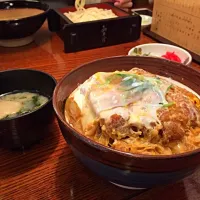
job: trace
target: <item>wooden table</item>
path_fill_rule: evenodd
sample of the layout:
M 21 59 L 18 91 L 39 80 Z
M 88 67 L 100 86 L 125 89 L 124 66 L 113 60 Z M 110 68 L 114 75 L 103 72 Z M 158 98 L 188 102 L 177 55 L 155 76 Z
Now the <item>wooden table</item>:
M 175 184 L 146 191 L 141 191 L 125 190 L 112 185 L 93 174 L 85 168 L 76 159 L 69 148 L 61 134 L 56 120 L 51 131 L 46 139 L 39 144 L 33 146 L 31 150 L 27 150 L 23 152 L 12 152 L 4 149 L 0 149 L 0 200 L 59 200 L 63 199 L 68 200 L 98 200 L 102 199 L 107 200 L 126 200 L 130 199 L 143 200 L 200 200 L 200 178 L 198 173 L 180 182 Z M 41 70 L 51 74 L 58 80 L 73 68 L 85 63 L 93 60 L 110 56 L 125 55 L 129 49 L 138 44 L 154 42 L 153 40 L 141 34 L 141 39 L 135 42 L 115 46 L 69 54 L 63 53 L 63 45 L 60 39 L 54 34 L 49 33 L 45 24 L 42 29 L 37 33 L 35 42 L 27 46 L 19 48 L 0 48 L 0 70 L 23 68 L 31 68 Z M 198 64 L 192 63 L 193 67 L 200 69 Z

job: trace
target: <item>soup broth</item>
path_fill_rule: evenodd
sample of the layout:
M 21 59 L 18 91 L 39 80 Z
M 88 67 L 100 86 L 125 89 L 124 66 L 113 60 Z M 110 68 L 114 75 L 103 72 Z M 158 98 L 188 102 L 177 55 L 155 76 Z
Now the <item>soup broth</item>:
M 42 10 L 35 8 L 16 8 L 12 9 L 2 10 L 0 8 L 0 20 L 6 21 L 7 20 L 12 20 L 24 18 L 40 14 L 44 12 L 44 10 Z
M 42 106 L 46 103 L 48 102 L 48 98 L 44 96 L 37 93 L 29 92 L 17 92 L 9 94 L 8 94 L 0 96 L 0 120 L 5 119 L 7 119 L 19 116 L 20 115 L 31 112 L 38 109 L 38 108 Z

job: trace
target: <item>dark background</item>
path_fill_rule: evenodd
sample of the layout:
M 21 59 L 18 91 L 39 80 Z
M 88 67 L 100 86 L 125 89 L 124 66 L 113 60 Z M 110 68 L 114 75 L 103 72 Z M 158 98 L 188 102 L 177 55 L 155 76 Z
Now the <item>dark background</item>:
M 74 5 L 74 1 L 76 0 L 41 0 L 41 1 L 49 4 L 51 8 L 60 8 L 66 6 Z M 133 2 L 133 7 L 142 7 L 144 6 L 145 8 L 148 3 L 148 0 L 132 0 Z
M 48 4 L 50 4 L 48 5 L 52 8 L 61 8 L 67 6 L 74 5 L 74 1 L 76 0 L 42 0 L 40 1 Z

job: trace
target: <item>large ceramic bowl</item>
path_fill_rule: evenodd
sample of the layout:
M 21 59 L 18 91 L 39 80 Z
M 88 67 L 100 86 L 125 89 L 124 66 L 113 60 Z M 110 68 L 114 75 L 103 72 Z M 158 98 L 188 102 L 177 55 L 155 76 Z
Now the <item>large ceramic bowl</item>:
M 0 72 L 0 95 L 15 91 L 37 91 L 42 94 L 49 98 L 48 102 L 33 112 L 28 113 L 11 119 L 0 120 L 0 146 L 13 149 L 20 148 L 26 148 L 31 147 L 31 145 L 39 141 L 45 137 L 49 133 L 48 129 L 52 122 L 54 114 L 53 110 L 52 101 L 53 92 L 56 85 L 56 82 L 54 78 L 48 74 L 40 71 L 27 69 L 19 69 L 15 70 L 4 71 Z
M 25 45 L 33 41 L 34 39 L 34 33 L 35 33 L 40 29 L 44 22 L 47 17 L 47 14 L 49 10 L 49 6 L 46 4 L 39 1 L 19 0 L 15 0 L 17 1 L 0 1 L 0 11 L 3 10 L 13 9 L 18 8 L 35 8 L 43 11 L 45 11 L 40 14 L 28 17 L 10 20 L 1 20 L 1 17 L 0 20 L 0 46 L 12 47 Z
M 103 71 L 108 72 L 118 70 L 129 70 L 135 67 L 143 69 L 153 73 L 172 78 L 188 86 L 198 93 L 200 94 L 200 73 L 193 69 L 178 63 L 171 62 L 167 60 L 148 57 L 136 57 L 126 56 L 124 57 L 118 57 L 108 58 L 96 61 L 83 65 L 66 75 L 58 84 L 54 92 L 53 101 L 54 109 L 57 115 L 61 131 L 64 137 L 76 156 L 89 168 L 94 172 L 113 183 L 126 188 L 149 188 L 177 181 L 193 173 L 200 163 L 200 149 L 190 152 L 178 155 L 166 156 L 152 156 L 126 153 L 115 150 L 101 145 L 87 138 L 79 133 L 66 122 L 64 116 L 64 108 L 65 100 L 78 85 L 83 82 L 96 72 Z

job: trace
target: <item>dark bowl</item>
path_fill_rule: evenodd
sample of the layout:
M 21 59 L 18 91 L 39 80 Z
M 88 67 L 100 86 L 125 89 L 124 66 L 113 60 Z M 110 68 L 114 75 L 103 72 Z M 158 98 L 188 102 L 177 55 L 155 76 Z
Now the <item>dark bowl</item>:
M 33 39 L 33 34 L 37 32 L 40 29 L 44 22 L 47 17 L 48 12 L 50 7 L 46 4 L 39 1 L 30 1 L 26 0 L 18 1 L 20 0 L 16 1 L 4 1 L 0 2 L 0 10 L 3 9 L 24 8 L 35 8 L 40 9 L 45 11 L 40 14 L 24 18 L 12 20 L 7 20 L 5 21 L 0 19 L 0 41 L 1 39 L 0 45 L 5 46 L 13 46 L 24 45 L 31 42 Z M 7 44 L 8 42 L 12 44 Z
M 15 70 L 12 70 L 0 72 L 0 94 L 3 94 L 17 90 L 22 91 L 37 91 L 43 95 L 49 97 L 48 102 L 33 112 L 14 118 L 10 119 L 0 120 L 0 146 L 8 148 L 28 148 L 33 144 L 41 140 L 48 132 L 48 128 L 51 124 L 54 117 L 54 113 L 52 103 L 52 98 L 54 89 L 56 85 L 56 82 L 54 78 L 46 73 L 39 71 L 28 69 L 19 69 Z
M 59 123 L 60 128 L 64 137 L 76 156 L 89 168 L 94 172 L 111 182 L 126 188 L 149 188 L 177 181 L 191 174 L 196 170 L 200 163 L 200 149 L 182 154 L 167 156 L 153 156 L 133 154 L 117 151 L 99 144 L 87 138 L 79 133 L 66 122 L 64 116 L 64 104 L 66 99 L 77 86 L 82 83 L 92 75 L 97 72 L 102 71 L 129 70 L 135 67 L 143 69 L 153 73 L 172 78 L 188 86 L 198 93 L 200 94 L 200 73 L 192 68 L 165 60 L 147 57 L 132 57 L 126 56 L 124 57 L 118 57 L 108 58 L 96 61 L 83 65 L 66 75 L 57 85 L 53 97 L 53 104 Z

